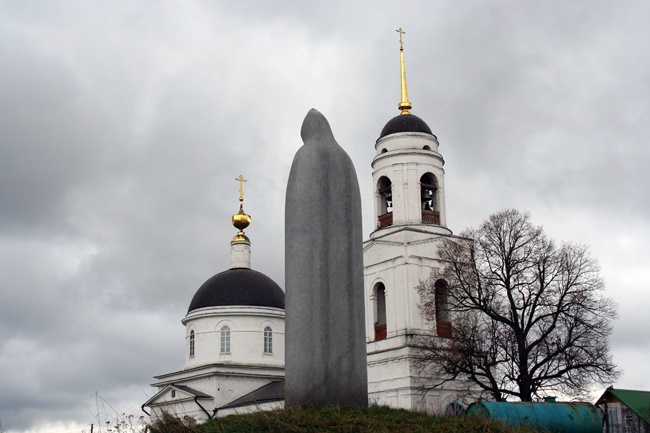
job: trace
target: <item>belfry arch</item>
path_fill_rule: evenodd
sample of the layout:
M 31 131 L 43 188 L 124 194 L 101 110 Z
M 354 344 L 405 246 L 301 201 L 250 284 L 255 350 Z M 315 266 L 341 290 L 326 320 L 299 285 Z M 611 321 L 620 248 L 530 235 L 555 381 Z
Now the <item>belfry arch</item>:
M 438 181 L 435 175 L 429 172 L 422 175 L 420 179 L 420 198 L 422 214 L 422 222 L 428 224 L 433 224 L 440 225 L 440 206 Z
M 386 292 L 384 284 L 380 282 L 375 285 L 373 292 L 374 315 L 375 319 L 374 326 L 374 340 L 377 341 L 385 339 L 387 335 L 386 306 Z
M 450 338 L 452 335 L 450 311 L 447 282 L 443 279 L 438 279 L 434 285 L 435 306 L 436 322 L 436 329 L 438 336 Z
M 389 226 L 393 224 L 393 207 L 392 184 L 389 178 L 385 176 L 381 176 L 378 181 L 377 187 L 378 213 L 377 211 L 378 219 L 378 228 L 381 228 Z

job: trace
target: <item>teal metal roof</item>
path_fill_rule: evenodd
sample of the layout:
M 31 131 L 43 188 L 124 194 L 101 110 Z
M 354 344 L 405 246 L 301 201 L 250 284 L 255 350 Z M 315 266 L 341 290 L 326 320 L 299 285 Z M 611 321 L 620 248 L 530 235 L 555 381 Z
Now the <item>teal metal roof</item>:
M 646 422 L 650 424 L 650 391 L 627 390 L 623 389 L 616 389 L 610 386 L 599 400 L 599 403 L 608 393 L 619 400 L 629 408 L 637 415 Z

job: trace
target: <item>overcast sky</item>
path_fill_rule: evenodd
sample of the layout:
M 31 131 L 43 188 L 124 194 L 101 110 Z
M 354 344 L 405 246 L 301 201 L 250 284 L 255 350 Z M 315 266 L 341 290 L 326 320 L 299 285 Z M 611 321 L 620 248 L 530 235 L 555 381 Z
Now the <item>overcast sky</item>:
M 650 196 L 647 190 L 650 183 L 650 3 L 581 1 L 367 1 L 278 2 L 268 1 L 0 1 L 0 421 L 8 431 L 79 432 L 114 412 L 140 415 L 140 405 L 153 394 L 153 376 L 181 369 L 184 364 L 184 327 L 180 324 L 194 293 L 207 278 L 229 267 L 230 216 L 238 210 L 238 175 L 245 175 L 245 209 L 251 216 L 252 266 L 284 286 L 284 197 L 291 161 L 301 144 L 299 128 L 310 107 L 326 115 L 337 140 L 355 162 L 364 201 L 364 239 L 373 227 L 371 173 L 374 144 L 384 124 L 399 112 L 399 36 L 394 30 L 403 27 L 410 102 L 438 137 L 446 171 L 447 221 L 454 233 L 479 224 L 492 212 L 511 207 L 526 211 L 556 239 L 586 243 L 600 263 L 608 292 L 620 305 L 611 344 L 615 362 L 625 371 L 615 387 L 650 390 Z

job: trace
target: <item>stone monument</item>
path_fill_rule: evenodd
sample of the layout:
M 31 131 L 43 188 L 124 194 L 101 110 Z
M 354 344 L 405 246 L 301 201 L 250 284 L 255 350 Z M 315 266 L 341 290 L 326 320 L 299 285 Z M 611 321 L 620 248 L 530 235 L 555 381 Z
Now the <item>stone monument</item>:
M 357 176 L 351 159 L 335 140 L 328 122 L 319 111 L 311 109 L 302 124 L 301 134 L 304 144 L 295 155 L 291 169 L 286 194 L 285 219 L 286 319 L 285 396 L 287 406 L 300 404 L 352 406 L 368 406 L 364 305 L 361 202 Z

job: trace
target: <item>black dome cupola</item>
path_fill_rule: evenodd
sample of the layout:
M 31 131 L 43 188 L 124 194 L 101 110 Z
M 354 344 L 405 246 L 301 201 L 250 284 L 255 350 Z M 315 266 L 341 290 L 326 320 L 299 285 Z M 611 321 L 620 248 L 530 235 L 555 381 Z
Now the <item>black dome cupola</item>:
M 382 130 L 379 138 L 382 138 L 388 135 L 405 132 L 409 132 L 424 133 L 434 135 L 428 125 L 420 118 L 410 113 L 405 115 L 400 114 L 388 121 Z
M 202 308 L 226 306 L 248 306 L 267 307 L 285 309 L 284 293 L 280 287 L 269 277 L 252 269 L 236 268 L 219 273 L 210 278 L 198 289 L 189 306 L 188 313 Z

